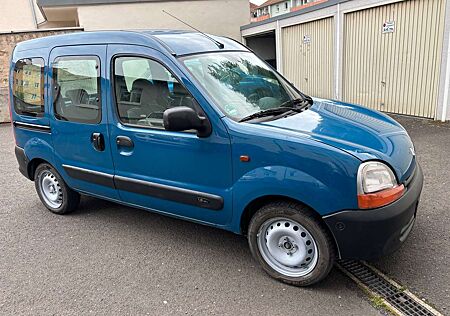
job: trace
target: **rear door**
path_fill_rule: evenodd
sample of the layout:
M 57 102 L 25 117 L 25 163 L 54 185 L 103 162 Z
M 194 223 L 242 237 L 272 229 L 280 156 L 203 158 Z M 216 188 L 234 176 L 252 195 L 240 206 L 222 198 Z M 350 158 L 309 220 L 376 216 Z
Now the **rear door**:
M 69 186 L 79 191 L 112 199 L 119 199 L 113 183 L 114 170 L 108 137 L 107 90 L 105 79 L 105 71 L 106 45 L 86 45 L 84 46 L 75 46 L 59 47 L 52 50 L 50 58 L 52 90 L 51 123 L 56 168 L 63 176 Z
M 14 51 L 11 64 L 10 79 L 11 117 L 15 132 L 16 146 L 27 150 L 26 155 L 32 158 L 35 157 L 30 154 L 36 154 L 29 151 L 29 144 L 35 144 L 38 138 L 42 149 L 39 153 L 39 157 L 52 163 L 51 142 L 51 133 L 50 122 L 47 109 L 48 105 L 48 97 L 47 92 L 48 80 L 46 74 L 48 67 L 47 61 L 45 60 L 48 53 L 45 49 L 36 49 L 32 51 Z

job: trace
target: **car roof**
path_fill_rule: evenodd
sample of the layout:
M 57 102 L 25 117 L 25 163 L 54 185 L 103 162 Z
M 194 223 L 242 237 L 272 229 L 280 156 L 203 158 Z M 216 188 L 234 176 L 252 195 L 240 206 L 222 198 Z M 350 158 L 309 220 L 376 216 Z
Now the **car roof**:
M 114 44 L 143 45 L 178 56 L 206 52 L 235 50 L 242 51 L 249 51 L 246 47 L 234 40 L 228 38 L 211 35 L 205 35 L 199 32 L 175 30 L 133 30 L 129 31 L 96 31 L 80 32 L 44 37 L 30 40 L 18 43 L 16 47 L 16 51 L 45 48 L 51 48 L 59 46 L 75 45 Z M 225 45 L 221 50 L 208 36 Z

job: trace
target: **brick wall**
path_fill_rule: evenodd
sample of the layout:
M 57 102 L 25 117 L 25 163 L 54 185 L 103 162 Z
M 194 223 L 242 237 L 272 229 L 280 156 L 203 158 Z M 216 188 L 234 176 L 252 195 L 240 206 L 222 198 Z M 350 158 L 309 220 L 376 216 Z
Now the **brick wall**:
M 9 122 L 10 118 L 8 104 L 8 79 L 11 53 L 15 45 L 19 42 L 36 38 L 79 31 L 81 29 L 65 29 L 63 30 L 50 30 L 26 32 L 10 33 L 0 33 L 0 123 L 5 122 Z

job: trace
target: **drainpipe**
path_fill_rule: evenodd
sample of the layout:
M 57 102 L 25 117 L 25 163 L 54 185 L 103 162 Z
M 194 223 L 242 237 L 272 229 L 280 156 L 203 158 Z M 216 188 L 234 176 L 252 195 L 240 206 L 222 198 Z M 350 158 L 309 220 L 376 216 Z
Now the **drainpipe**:
M 441 121 L 445 123 L 447 116 L 447 110 L 449 106 L 448 101 L 449 103 L 449 99 L 450 71 L 450 38 L 449 40 L 449 44 L 447 48 L 447 53 L 446 70 L 446 74 L 444 84 L 444 94 L 442 108 L 442 112 Z
M 341 100 L 340 91 L 340 75 L 341 77 L 340 68 L 340 62 L 341 40 L 341 22 L 340 9 L 340 5 L 338 2 L 337 7 L 336 20 L 335 43 L 336 47 L 335 56 L 336 56 L 335 63 L 335 97 L 337 100 Z
M 33 0 L 29 0 L 30 8 L 31 6 L 31 11 L 32 15 L 33 23 L 36 29 L 38 29 L 38 25 L 35 9 Z
M 279 25 L 279 20 L 276 20 L 275 37 L 276 60 L 277 66 L 277 71 L 283 74 L 283 69 L 282 50 L 282 45 L 281 40 L 282 42 L 281 36 L 282 38 L 280 23 Z

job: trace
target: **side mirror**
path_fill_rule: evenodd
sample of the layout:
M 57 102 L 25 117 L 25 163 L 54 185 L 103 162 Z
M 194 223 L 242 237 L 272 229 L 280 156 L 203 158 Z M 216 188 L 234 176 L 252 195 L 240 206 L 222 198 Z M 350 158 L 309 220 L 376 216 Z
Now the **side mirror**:
M 197 130 L 197 137 L 207 137 L 211 134 L 212 130 L 209 120 L 205 117 L 201 117 L 191 108 L 183 106 L 179 106 L 165 110 L 163 114 L 163 121 L 165 129 L 169 131 L 184 131 L 192 129 Z

